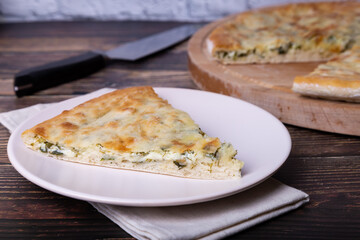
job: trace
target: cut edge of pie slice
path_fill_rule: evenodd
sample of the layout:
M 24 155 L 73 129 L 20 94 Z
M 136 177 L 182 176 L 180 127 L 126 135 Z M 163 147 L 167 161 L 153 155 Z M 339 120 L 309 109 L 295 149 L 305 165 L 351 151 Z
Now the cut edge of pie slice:
M 213 30 L 206 39 L 205 44 L 210 55 L 216 60 L 224 64 L 272 63 L 323 61 L 327 60 L 350 48 L 354 44 L 358 41 L 357 37 L 359 34 L 360 26 L 356 18 L 359 13 L 360 3 L 356 2 L 344 1 L 346 2 L 325 2 L 303 3 L 292 3 L 284 5 L 261 8 L 246 12 L 241 13 L 222 23 Z
M 360 47 L 354 46 L 352 49 L 347 51 L 332 59 L 328 62 L 320 65 L 312 72 L 307 75 L 295 77 L 293 84 L 292 90 L 302 95 L 333 100 L 340 100 L 350 102 L 360 102 Z
M 206 39 L 206 44 L 207 50 L 212 57 L 223 64 L 260 64 L 271 63 L 273 64 L 278 63 L 301 62 L 314 62 L 328 60 L 338 53 L 332 52 L 320 52 L 315 48 L 311 50 L 306 51 L 302 51 L 292 47 L 293 46 L 291 42 L 288 42 L 281 45 L 273 48 L 274 50 L 267 49 L 263 52 L 257 53 L 255 48 L 250 49 L 242 48 L 225 48 L 220 47 L 219 42 L 221 42 L 215 39 L 218 37 L 212 36 L 212 39 Z M 215 47 L 215 40 L 217 45 Z
M 172 107 L 169 103 L 158 96 L 151 87 L 134 87 L 117 90 L 81 104 L 70 110 L 65 110 L 59 115 L 41 123 L 22 133 L 22 139 L 26 146 L 45 155 L 68 161 L 93 165 L 183 177 L 201 179 L 233 179 L 240 178 L 243 162 L 235 158 L 237 152 L 230 143 L 221 143 L 219 139 L 207 136 L 191 118 L 187 113 Z

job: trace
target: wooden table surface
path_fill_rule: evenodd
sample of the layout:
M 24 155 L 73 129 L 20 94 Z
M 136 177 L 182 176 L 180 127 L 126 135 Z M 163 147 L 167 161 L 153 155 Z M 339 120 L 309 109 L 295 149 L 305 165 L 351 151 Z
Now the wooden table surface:
M 130 86 L 147 85 L 158 87 L 196 88 L 187 70 L 187 41 L 175 47 L 135 63 L 117 62 L 109 66 L 104 70 L 89 77 L 46 90 L 31 96 L 16 98 L 12 90 L 14 74 L 19 70 L 75 55 L 93 49 L 106 50 L 123 43 L 180 25 L 182 23 L 160 22 L 61 22 L 57 23 L 17 23 L 0 25 L 0 113 L 29 106 L 39 103 L 55 102 L 81 95 L 104 87 L 121 88 Z M 274 177 L 286 184 L 306 192 L 310 195 L 310 202 L 298 209 L 234 235 L 230 239 L 360 239 L 360 138 L 317 131 L 286 125 L 291 135 L 293 144 L 290 156 Z M 12 167 L 7 156 L 6 148 L 10 133 L 0 124 L 0 238 L 35 238 L 39 237 L 52 238 L 58 237 L 79 238 L 132 238 L 126 232 L 94 209 L 86 202 L 65 197 L 45 190 L 33 184 L 24 178 Z

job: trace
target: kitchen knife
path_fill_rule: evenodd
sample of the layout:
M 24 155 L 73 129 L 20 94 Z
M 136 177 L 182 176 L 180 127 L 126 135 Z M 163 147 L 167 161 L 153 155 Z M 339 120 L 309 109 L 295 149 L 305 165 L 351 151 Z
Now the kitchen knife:
M 35 92 L 67 82 L 88 76 L 89 75 L 98 71 L 114 60 L 135 61 L 174 45 L 188 38 L 200 28 L 202 24 L 188 24 L 159 33 L 150 36 L 145 38 L 124 44 L 118 47 L 105 52 L 95 51 L 90 51 L 83 54 L 58 61 L 49 63 L 44 65 L 30 68 L 19 72 L 15 75 L 14 82 L 14 89 L 16 96 L 20 97 L 25 95 L 29 95 Z

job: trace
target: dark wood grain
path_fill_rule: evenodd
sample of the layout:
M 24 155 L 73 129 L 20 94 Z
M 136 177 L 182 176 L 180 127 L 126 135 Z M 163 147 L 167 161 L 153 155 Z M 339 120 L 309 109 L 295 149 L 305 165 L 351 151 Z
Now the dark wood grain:
M 105 50 L 121 43 L 133 40 L 180 25 L 182 23 L 160 22 L 61 22 L 57 23 L 21 23 L 0 25 L 0 113 L 29 106 L 39 103 L 58 102 L 105 87 L 123 88 L 128 86 L 147 85 L 162 87 L 196 88 L 188 73 L 186 52 L 187 42 L 135 63 L 123 62 L 115 62 L 102 71 L 91 76 L 25 97 L 19 99 L 14 96 L 12 88 L 14 74 L 19 70 L 71 56 L 93 49 Z M 346 135 L 334 134 L 286 125 L 292 137 L 292 150 L 288 159 L 275 175 L 276 179 L 310 194 L 310 202 L 298 209 L 229 237 L 233 239 L 360 239 L 360 138 Z M 0 125 L 0 238 L 73 238 L 100 239 L 109 238 L 132 239 L 128 234 L 85 202 L 65 197 L 45 190 L 33 184 L 21 176 L 11 165 L 7 157 L 6 148 L 10 133 Z
M 360 109 L 357 103 L 346 103 L 339 101 L 333 101 L 321 100 L 313 98 L 305 97 L 292 91 L 294 77 L 307 75 L 311 72 L 319 65 L 319 62 L 301 62 L 266 64 L 220 64 L 213 59 L 207 48 L 207 39 L 209 35 L 214 29 L 228 21 L 233 21 L 236 16 L 232 15 L 206 25 L 194 34 L 188 44 L 189 70 L 194 81 L 200 89 L 214 92 L 239 98 L 256 105 L 269 112 L 283 122 L 297 126 L 337 133 L 360 136 Z

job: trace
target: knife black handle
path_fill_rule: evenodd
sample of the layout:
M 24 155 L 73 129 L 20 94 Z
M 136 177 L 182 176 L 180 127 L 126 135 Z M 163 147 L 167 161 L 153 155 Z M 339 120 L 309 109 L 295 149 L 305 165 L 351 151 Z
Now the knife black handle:
M 86 53 L 76 56 L 58 61 L 49 63 L 44 65 L 27 69 L 19 72 L 15 75 L 14 82 L 14 88 L 15 94 L 19 97 L 26 95 L 29 95 L 40 90 L 43 90 L 67 82 L 88 76 L 89 75 L 96 72 L 105 67 L 108 61 L 104 56 L 99 53 L 93 52 L 86 52 Z

